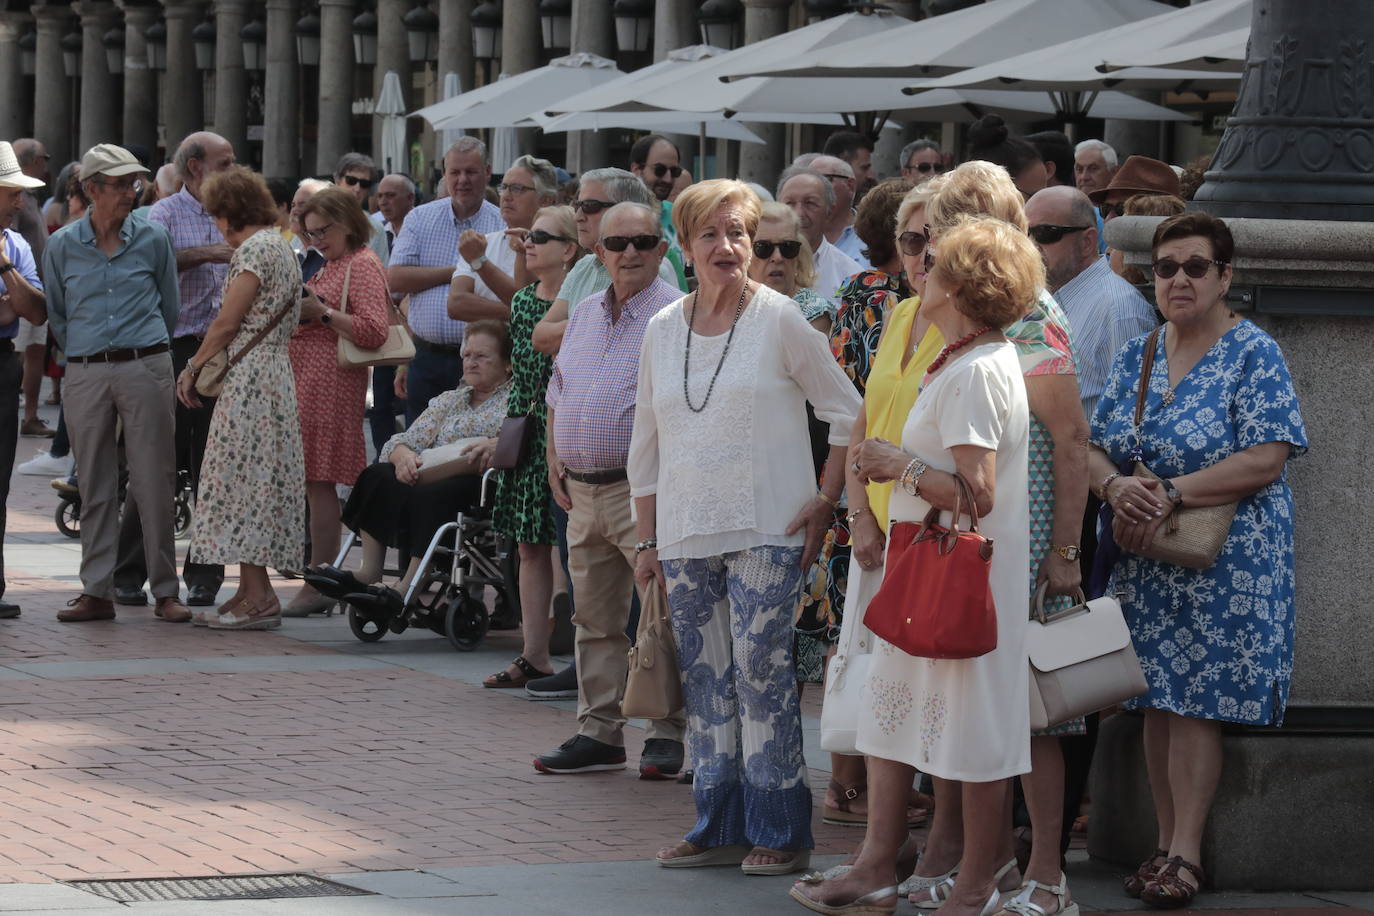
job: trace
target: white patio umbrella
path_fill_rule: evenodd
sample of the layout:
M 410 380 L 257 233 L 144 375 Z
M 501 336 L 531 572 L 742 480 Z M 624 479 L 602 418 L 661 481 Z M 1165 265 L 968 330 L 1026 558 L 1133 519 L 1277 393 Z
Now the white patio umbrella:
M 461 77 L 456 73 L 451 71 L 445 74 L 442 87 L 442 100 L 448 100 L 456 98 L 462 94 Z M 465 131 L 460 128 L 448 128 L 439 132 L 439 155 L 443 155 L 450 147 L 465 135 Z
M 552 117 L 537 114 L 528 124 L 537 126 L 547 134 L 578 130 L 625 129 L 666 133 L 701 134 L 710 138 L 761 144 L 766 142 L 740 122 L 718 117 L 709 120 L 687 121 L 680 113 L 666 112 L 578 112 Z M 841 123 L 837 116 L 834 123 Z
M 1111 73 L 1118 70 L 1135 67 L 1174 68 L 1193 70 L 1210 70 L 1239 73 L 1244 67 L 1247 57 L 1250 25 L 1241 28 L 1184 42 L 1152 52 L 1144 52 L 1127 57 L 1110 54 L 1107 63 L 1099 64 L 1096 69 L 1102 73 Z
M 437 129 L 460 127 L 469 128 L 513 126 L 569 95 L 622 76 L 613 61 L 590 54 L 580 53 L 555 59 L 546 66 L 516 74 L 411 113 L 424 118 Z
M 1063 107 L 1050 93 L 1015 91 L 946 89 L 924 92 L 908 97 L 889 113 L 892 117 L 909 120 L 968 122 L 990 113 L 995 113 L 1010 121 L 1026 122 L 1043 120 L 1065 114 Z M 1129 120 L 1192 121 L 1189 115 L 1119 92 L 1101 92 L 1092 94 L 1081 112 L 1075 112 L 1073 116 Z
M 409 171 L 409 167 L 406 143 L 406 110 L 399 77 L 395 71 L 388 71 L 384 75 L 381 90 L 374 109 L 374 114 L 381 118 L 381 164 L 384 174 Z

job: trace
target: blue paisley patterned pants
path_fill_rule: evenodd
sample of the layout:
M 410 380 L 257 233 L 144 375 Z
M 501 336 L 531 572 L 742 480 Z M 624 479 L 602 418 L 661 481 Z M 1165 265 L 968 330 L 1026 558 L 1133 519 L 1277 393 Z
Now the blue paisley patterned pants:
M 812 801 L 803 756 L 801 719 L 793 655 L 793 618 L 801 587 L 800 548 L 765 546 L 708 558 L 663 561 L 670 610 L 683 676 L 688 722 L 688 749 L 695 772 L 694 790 L 699 820 L 684 839 L 697 846 L 746 845 L 781 850 L 813 849 L 811 826 Z

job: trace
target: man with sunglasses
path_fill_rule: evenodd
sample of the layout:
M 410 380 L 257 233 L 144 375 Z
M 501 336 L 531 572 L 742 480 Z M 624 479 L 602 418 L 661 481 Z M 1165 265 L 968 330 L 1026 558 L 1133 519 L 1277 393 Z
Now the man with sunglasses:
M 343 155 L 337 164 L 333 176 L 334 184 L 346 190 L 358 200 L 359 206 L 366 210 L 369 198 L 376 183 L 377 169 L 373 160 L 367 155 L 355 152 L 350 152 Z M 390 251 L 384 225 L 374 217 L 370 220 L 374 225 L 367 243 L 384 266 L 388 263 Z
M 672 204 L 669 198 L 673 191 L 675 183 L 684 171 L 680 164 L 680 152 L 670 139 L 660 134 L 650 134 L 637 141 L 630 150 L 630 171 L 643 182 L 660 204 L 660 228 L 669 245 L 667 257 L 676 273 L 679 287 L 687 287 L 683 260 L 672 218 Z
M 835 200 L 824 230 L 825 239 L 856 262 L 862 270 L 868 270 L 872 267 L 862 253 L 865 246 L 853 227 L 855 216 L 854 204 L 857 186 L 854 169 L 846 162 L 837 157 L 824 154 L 812 160 L 810 168 L 822 173 L 830 182 L 835 194 Z
M 136 510 L 146 524 L 142 530 L 148 578 L 155 601 L 155 615 L 165 621 L 184 622 L 192 615 L 180 601 L 173 529 L 173 510 L 176 476 L 174 371 L 170 343 L 180 310 L 177 253 L 165 226 L 132 214 L 148 170 L 129 151 L 107 143 L 90 148 L 81 160 L 81 185 L 92 204 L 84 217 L 54 233 L 45 252 L 43 268 L 50 323 L 57 344 L 67 355 L 65 411 L 77 464 L 81 471 L 81 594 L 56 616 L 63 623 L 114 619 L 112 600 L 119 524 L 118 483 L 120 461 L 116 428 L 121 424 L 129 479 L 125 513 Z
M 926 139 L 918 139 L 908 144 L 902 149 L 899 160 L 902 164 L 900 170 L 901 176 L 917 184 L 923 183 L 942 173 L 944 169 L 944 156 L 936 142 Z

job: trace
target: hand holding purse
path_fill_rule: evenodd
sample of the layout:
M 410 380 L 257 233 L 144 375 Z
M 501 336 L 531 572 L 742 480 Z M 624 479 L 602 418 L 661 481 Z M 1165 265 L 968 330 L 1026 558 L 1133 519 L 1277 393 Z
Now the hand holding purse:
M 622 703 L 622 716 L 655 719 L 666 718 L 682 708 L 684 703 L 682 686 L 666 595 L 655 580 L 642 595 L 641 614 L 635 643 L 628 652 L 628 677 Z
M 373 349 L 364 348 L 340 335 L 337 342 L 337 353 L 338 365 L 342 368 L 364 368 L 374 366 L 392 366 L 408 364 L 415 355 L 415 346 L 396 303 L 387 296 L 390 312 L 387 338 L 379 348 Z M 347 312 L 352 265 L 351 261 L 346 270 L 339 311 Z

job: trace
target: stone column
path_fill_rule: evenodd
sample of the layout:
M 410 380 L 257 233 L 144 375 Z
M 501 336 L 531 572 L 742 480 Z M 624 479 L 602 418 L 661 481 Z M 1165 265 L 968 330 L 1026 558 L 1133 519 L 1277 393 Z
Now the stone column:
M 373 99 L 380 98 L 382 82 L 387 71 L 395 71 L 400 79 L 403 97 L 409 103 L 412 92 L 411 67 L 407 35 L 402 18 L 411 7 L 405 0 L 378 0 L 376 11 L 378 22 L 378 38 L 377 61 L 374 71 L 373 88 Z M 379 168 L 386 170 L 386 165 L 381 158 L 381 118 L 372 117 L 372 155 Z M 392 171 L 408 171 L 408 163 L 393 163 Z
M 457 73 L 464 91 L 472 90 L 475 83 L 475 62 L 473 56 L 472 31 L 470 16 L 476 0 L 440 0 L 438 11 L 440 20 L 438 70 L 439 97 L 442 98 L 442 88 L 445 75 L 450 72 Z
M 351 129 L 354 61 L 352 39 L 352 18 L 355 13 L 352 0 L 320 0 L 321 46 L 319 106 L 315 171 L 320 174 L 331 173 L 341 155 L 351 148 Z
M 696 19 L 697 5 L 692 3 L 683 3 L 672 0 L 656 0 L 653 35 L 653 58 L 656 63 L 666 59 L 670 51 L 700 43 L 699 27 Z M 693 177 L 698 180 L 705 176 L 697 174 L 693 161 L 697 151 L 698 139 L 697 135 L 667 134 L 678 146 L 683 167 L 694 170 Z
M 147 42 L 143 33 L 158 18 L 159 8 L 140 5 L 136 0 L 122 0 L 125 28 L 124 67 L 122 118 L 122 135 L 124 146 L 140 145 L 156 153 L 158 146 L 158 127 L 159 123 L 157 73 L 149 68 L 147 54 Z
M 83 150 L 102 142 L 116 142 L 120 137 L 118 122 L 120 112 L 116 100 L 119 89 L 119 78 L 109 72 L 108 61 L 103 42 L 103 34 L 115 25 L 116 9 L 110 0 L 83 0 L 71 5 L 79 15 L 83 37 L 81 60 L 81 79 L 79 147 Z M 147 153 L 155 153 L 150 146 Z
M 247 107 L 246 102 L 248 79 L 244 64 L 240 33 L 247 20 L 247 0 L 214 0 L 216 32 L 215 65 L 214 131 L 229 141 L 237 155 L 247 160 Z
M 612 59 L 616 56 L 614 24 L 610 5 L 602 0 L 574 0 L 572 14 L 571 53 L 585 52 Z M 628 162 L 610 162 L 609 135 L 608 131 L 573 131 L 566 134 L 568 151 L 566 168 L 577 175 L 591 169 L 612 166 L 627 168 Z
M 59 6 L 35 6 L 32 11 L 36 23 L 37 35 L 34 110 L 34 136 L 46 145 L 55 162 L 64 163 L 79 157 L 72 128 L 72 96 L 70 83 L 65 74 L 60 41 L 70 22 L 70 8 Z
M 770 189 L 786 164 L 784 156 L 784 126 L 779 124 L 746 123 L 747 127 L 767 142 L 763 144 L 741 144 L 739 174 L 740 180 L 757 182 Z M 785 32 L 788 28 L 788 16 L 791 0 L 745 0 L 745 44 L 757 42 Z
M 23 94 L 24 85 L 21 69 L 21 53 L 18 42 L 29 21 L 29 17 L 21 13 L 8 12 L 0 14 L 0 137 L 13 139 L 27 135 L 29 131 L 28 106 Z
M 205 123 L 203 112 L 203 76 L 196 66 L 191 32 L 199 20 L 203 9 L 202 4 L 191 0 L 164 0 L 167 37 L 166 52 L 165 101 L 165 139 L 168 150 L 174 150 L 187 135 L 204 129 Z
M 300 132 L 299 73 L 293 29 L 300 13 L 298 0 L 267 0 L 266 39 L 266 62 L 264 104 L 263 174 L 270 177 L 295 177 L 301 173 Z
M 1116 150 L 1121 162 L 1134 153 L 1156 159 L 1168 153 L 1161 149 L 1161 123 L 1156 121 L 1107 119 L 1104 123 L 1103 140 Z M 1133 91 L 1128 94 L 1157 105 L 1161 103 L 1162 93 L 1155 91 Z

